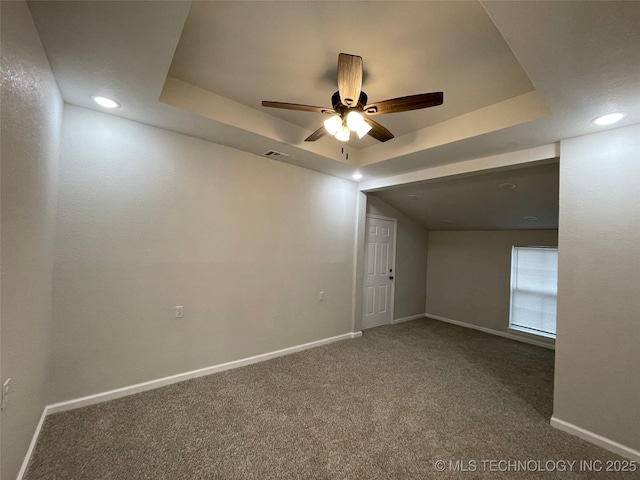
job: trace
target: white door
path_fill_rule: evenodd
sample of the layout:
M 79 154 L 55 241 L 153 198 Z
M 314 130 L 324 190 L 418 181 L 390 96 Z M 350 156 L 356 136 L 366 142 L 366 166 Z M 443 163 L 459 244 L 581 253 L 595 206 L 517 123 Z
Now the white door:
M 377 216 L 367 215 L 366 224 L 365 247 L 365 266 L 363 320 L 363 329 L 391 323 L 393 318 L 393 285 L 395 273 L 395 236 L 396 224 L 395 220 Z

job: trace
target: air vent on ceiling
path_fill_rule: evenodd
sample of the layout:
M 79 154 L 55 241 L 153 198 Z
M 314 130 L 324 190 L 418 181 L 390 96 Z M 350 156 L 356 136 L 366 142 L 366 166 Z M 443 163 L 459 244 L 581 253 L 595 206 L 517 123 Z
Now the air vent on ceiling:
M 262 155 L 264 156 L 272 159 L 281 160 L 288 157 L 289 155 L 284 153 L 272 150 L 269 150 Z

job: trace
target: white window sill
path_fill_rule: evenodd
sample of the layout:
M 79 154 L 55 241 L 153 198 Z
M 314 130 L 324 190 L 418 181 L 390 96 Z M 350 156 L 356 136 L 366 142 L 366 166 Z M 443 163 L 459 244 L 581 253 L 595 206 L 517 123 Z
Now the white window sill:
M 524 333 L 541 337 L 548 338 L 554 340 L 556 339 L 556 334 L 549 333 L 523 327 L 516 326 L 510 325 L 508 329 L 515 332 Z

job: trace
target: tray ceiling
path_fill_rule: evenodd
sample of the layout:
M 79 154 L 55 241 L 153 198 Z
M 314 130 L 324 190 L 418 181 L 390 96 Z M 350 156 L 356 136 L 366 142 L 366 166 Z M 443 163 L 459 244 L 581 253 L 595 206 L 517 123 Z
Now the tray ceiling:
M 442 106 L 411 112 L 381 116 L 375 118 L 398 137 L 464 114 L 533 91 L 533 85 L 479 2 L 194 2 L 188 15 L 169 72 L 170 76 L 312 131 L 320 127 L 324 118 L 322 114 L 266 109 L 261 106 L 262 99 L 331 107 L 331 95 L 337 90 L 336 69 L 338 54 L 343 52 L 363 56 L 365 71 L 363 89 L 368 95 L 370 102 L 431 91 L 445 91 L 445 102 Z M 377 143 L 369 137 L 352 143 L 359 148 Z

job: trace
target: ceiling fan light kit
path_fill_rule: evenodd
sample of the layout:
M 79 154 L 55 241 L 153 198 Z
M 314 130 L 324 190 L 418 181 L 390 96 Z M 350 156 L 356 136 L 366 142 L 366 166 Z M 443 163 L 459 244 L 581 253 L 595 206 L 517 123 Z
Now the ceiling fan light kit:
M 366 123 L 362 115 L 355 110 L 351 110 L 344 119 L 338 114 L 332 116 L 324 122 L 324 127 L 330 135 L 341 141 L 348 141 L 350 137 L 350 132 L 356 132 L 356 133 L 360 139 L 372 129 L 372 127 Z
M 330 118 L 325 121 L 323 126 L 307 137 L 304 141 L 315 141 L 328 134 L 341 141 L 349 141 L 352 130 L 360 139 L 368 134 L 380 142 L 385 142 L 395 137 L 390 131 L 367 116 L 391 113 L 396 113 L 442 105 L 444 97 L 443 92 L 436 92 L 413 95 L 367 104 L 368 98 L 366 93 L 362 91 L 363 61 L 360 56 L 341 53 L 338 60 L 338 91 L 332 95 L 332 108 L 328 108 L 280 102 L 263 101 L 262 105 L 266 107 L 331 114 Z
M 349 128 L 344 125 L 341 125 L 338 130 L 335 134 L 335 138 L 341 141 L 345 142 L 349 140 L 350 136 L 350 132 Z
M 338 115 L 334 115 L 324 121 L 324 126 L 329 134 L 335 136 L 343 123 L 342 118 Z
M 359 138 L 361 138 L 369 132 L 373 128 L 366 123 L 363 116 L 355 110 L 352 110 L 347 114 L 346 121 L 348 127 L 351 131 L 355 131 Z

